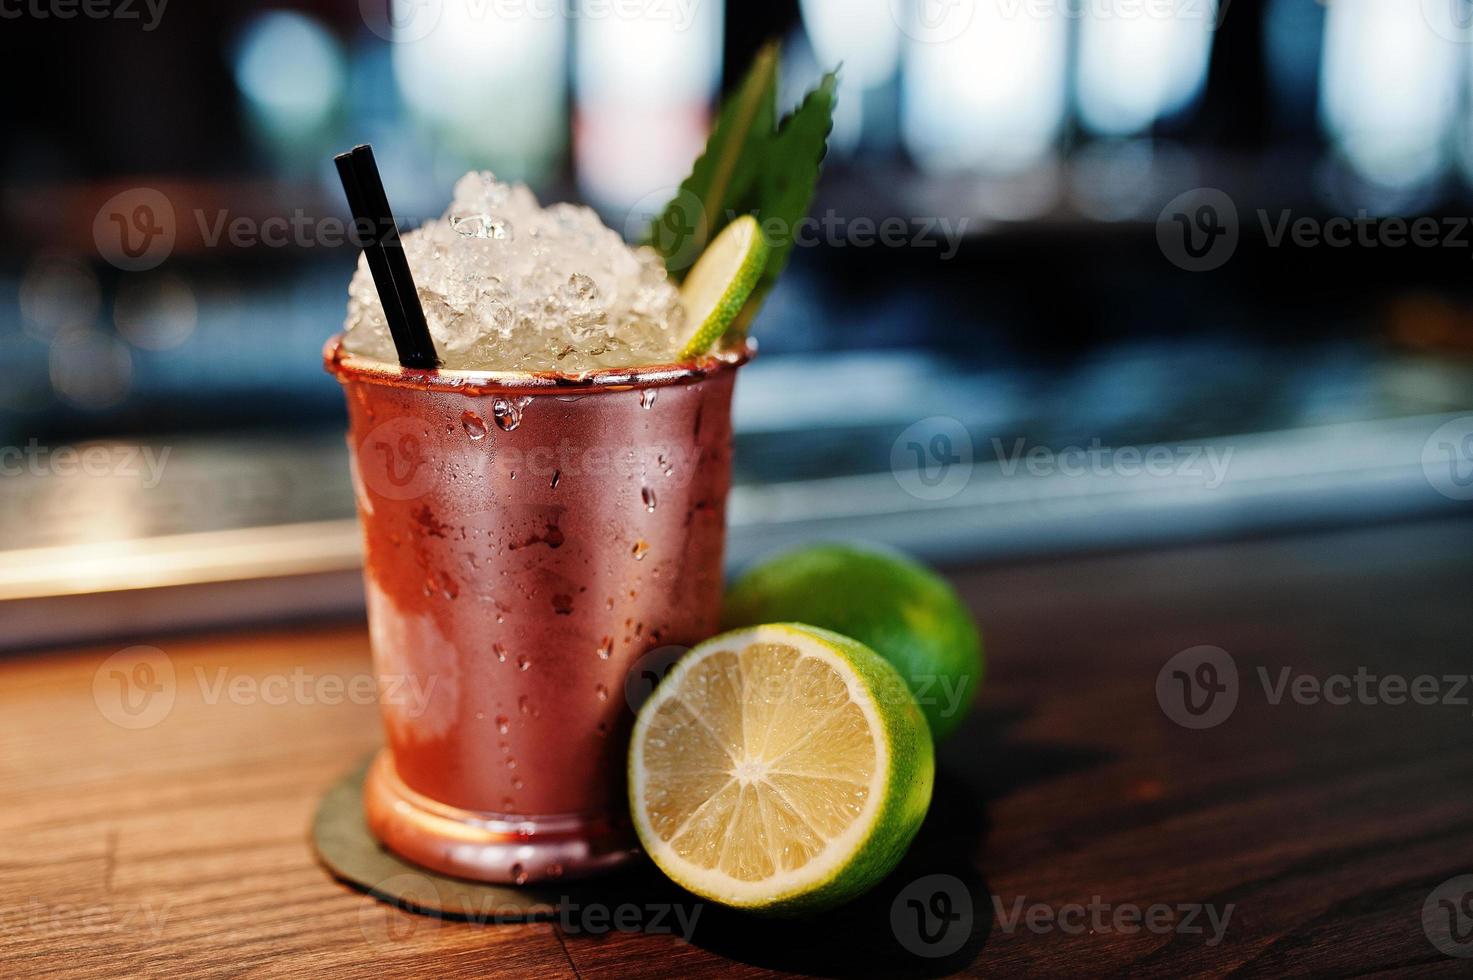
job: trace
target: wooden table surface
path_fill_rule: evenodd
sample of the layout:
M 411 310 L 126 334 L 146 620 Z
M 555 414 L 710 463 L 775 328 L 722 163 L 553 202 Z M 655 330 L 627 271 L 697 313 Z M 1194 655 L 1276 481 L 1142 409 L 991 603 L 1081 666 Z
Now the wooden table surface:
M 98 668 L 121 645 L 41 652 L 0 662 L 0 976 L 545 976 L 834 974 L 1142 975 L 1462 973 L 1473 964 L 1436 949 L 1423 928 L 1423 905 L 1446 880 L 1473 872 L 1473 692 L 1443 677 L 1473 670 L 1473 521 L 1416 524 L 1140 554 L 958 570 L 953 577 L 985 629 L 990 674 L 971 720 L 940 752 L 938 793 L 926 826 L 902 869 L 858 905 L 811 922 L 765 922 L 721 912 L 634 874 L 582 893 L 578 915 L 551 922 L 508 925 L 436 920 L 394 909 L 330 879 L 315 862 L 306 831 L 321 793 L 379 741 L 376 709 L 348 692 L 369 669 L 365 631 L 353 625 L 150 639 L 174 667 L 173 704 L 146 727 L 120 727 L 117 680 Z M 1239 676 L 1237 707 L 1214 727 L 1194 730 L 1173 722 L 1158 697 L 1157 678 L 1172 655 L 1205 644 L 1228 652 Z M 1439 704 L 1387 703 L 1375 693 L 1339 705 L 1273 693 L 1285 668 L 1320 685 L 1363 668 L 1372 676 L 1437 677 Z M 643 932 L 607 931 L 585 912 L 602 901 L 612 916 L 623 903 Z M 690 942 L 671 932 L 676 913 L 698 916 Z

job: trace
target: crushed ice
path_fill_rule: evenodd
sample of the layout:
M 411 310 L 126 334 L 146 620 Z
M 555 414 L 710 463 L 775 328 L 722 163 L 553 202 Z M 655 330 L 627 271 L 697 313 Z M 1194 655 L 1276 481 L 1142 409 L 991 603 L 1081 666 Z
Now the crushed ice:
M 589 208 L 564 203 L 542 208 L 526 186 L 499 183 L 490 172 L 469 173 L 456 183 L 453 203 L 443 217 L 401 236 L 436 347 L 445 368 L 492 370 L 554 370 L 569 373 L 670 361 L 680 344 L 683 309 L 658 255 L 648 248 L 632 249 Z M 354 353 L 390 362 L 397 358 L 366 259 L 361 257 L 350 287 L 345 346 Z

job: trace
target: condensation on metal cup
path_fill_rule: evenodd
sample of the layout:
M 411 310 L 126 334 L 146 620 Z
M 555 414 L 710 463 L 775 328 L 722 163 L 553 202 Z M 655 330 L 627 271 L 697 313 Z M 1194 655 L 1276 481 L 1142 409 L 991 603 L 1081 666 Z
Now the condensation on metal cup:
M 718 629 L 731 449 L 731 399 L 737 369 L 753 352 L 672 366 L 601 371 L 582 375 L 407 370 L 352 355 L 334 338 L 324 350 L 325 365 L 346 389 L 353 484 L 365 540 L 365 577 L 370 633 L 388 744 L 369 769 L 364 792 L 368 826 L 389 849 L 429 869 L 470 879 L 514 883 L 587 875 L 616 866 L 636 854 L 625 797 L 625 758 L 632 717 L 623 694 L 628 670 L 652 647 L 695 644 Z

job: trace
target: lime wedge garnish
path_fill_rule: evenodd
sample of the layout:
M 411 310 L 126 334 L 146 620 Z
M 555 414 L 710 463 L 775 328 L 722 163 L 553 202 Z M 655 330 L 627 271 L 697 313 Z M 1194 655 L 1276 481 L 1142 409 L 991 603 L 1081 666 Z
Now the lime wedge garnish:
M 896 670 L 867 647 L 827 630 L 798 624 L 770 624 L 716 636 L 687 653 L 639 711 L 631 743 L 629 769 L 632 817 L 645 851 L 672 880 L 698 896 L 739 908 L 786 914 L 821 910 L 855 897 L 881 881 L 899 861 L 924 818 L 930 801 L 934 767 L 932 742 L 924 719 Z
M 679 356 L 682 361 L 708 353 L 735 320 L 758 284 L 768 259 L 769 247 L 755 218 L 746 214 L 729 223 L 709 245 L 686 277 L 680 293 L 690 331 Z

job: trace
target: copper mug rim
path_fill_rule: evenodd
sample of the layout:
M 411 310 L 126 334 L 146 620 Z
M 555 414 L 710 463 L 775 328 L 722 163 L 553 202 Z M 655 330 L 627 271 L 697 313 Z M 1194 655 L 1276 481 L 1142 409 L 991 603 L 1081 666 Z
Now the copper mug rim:
M 344 335 L 340 332 L 329 339 L 323 349 L 324 368 L 343 382 L 353 381 L 426 391 L 462 393 L 470 396 L 523 393 L 559 394 L 568 393 L 593 393 L 686 384 L 737 369 L 757 355 L 757 342 L 748 338 L 741 348 L 681 362 L 633 367 L 601 369 L 582 373 L 448 369 L 423 370 L 412 369 L 349 352 L 343 345 Z

